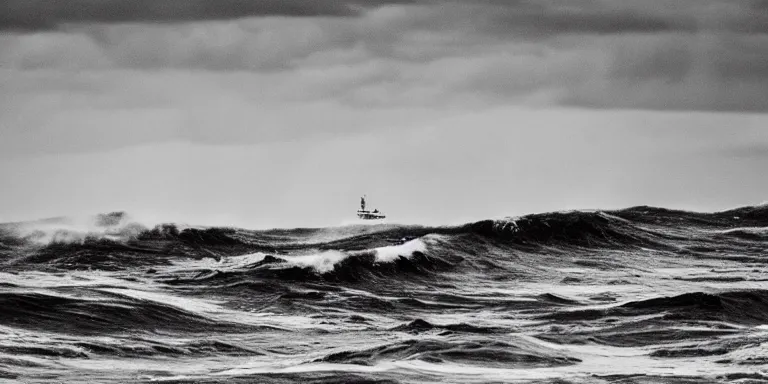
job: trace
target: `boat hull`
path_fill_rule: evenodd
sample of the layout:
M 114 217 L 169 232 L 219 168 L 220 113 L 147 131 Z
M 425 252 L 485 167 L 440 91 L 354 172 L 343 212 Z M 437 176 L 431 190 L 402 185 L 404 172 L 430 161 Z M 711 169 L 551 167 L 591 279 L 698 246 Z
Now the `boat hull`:
M 380 213 L 376 213 L 368 211 L 359 211 L 358 210 L 357 215 L 359 219 L 368 220 L 377 220 L 386 218 L 385 214 Z

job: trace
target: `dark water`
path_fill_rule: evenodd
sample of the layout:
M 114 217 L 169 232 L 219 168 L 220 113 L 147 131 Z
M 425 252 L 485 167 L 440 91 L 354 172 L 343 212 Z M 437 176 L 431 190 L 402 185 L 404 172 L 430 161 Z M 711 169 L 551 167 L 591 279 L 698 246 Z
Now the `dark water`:
M 84 225 L 61 219 L 0 226 L 0 382 L 134 383 L 139 382 L 202 383 L 323 383 L 345 382 L 420 383 L 526 382 L 549 383 L 768 383 L 768 206 L 708 214 L 639 207 L 619 211 L 550 213 L 499 221 L 484 221 L 456 227 L 429 227 L 384 225 L 312 229 L 255 231 L 221 228 L 179 228 L 170 224 L 149 230 L 118 214 L 103 215 Z

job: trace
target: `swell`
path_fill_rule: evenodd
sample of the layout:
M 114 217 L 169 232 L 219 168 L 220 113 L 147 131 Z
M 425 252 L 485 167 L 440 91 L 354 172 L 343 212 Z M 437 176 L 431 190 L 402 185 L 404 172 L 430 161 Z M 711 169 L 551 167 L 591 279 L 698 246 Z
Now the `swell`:
M 753 226 L 757 227 L 768 226 L 768 205 L 747 206 L 718 212 L 697 212 L 646 206 L 639 206 L 613 211 L 612 214 L 637 223 L 665 225 L 681 225 L 703 227 L 720 227 Z
M 433 324 L 421 319 L 417 319 L 408 323 L 392 328 L 393 331 L 398 331 L 416 334 L 433 331 L 441 331 L 440 335 L 448 335 L 454 333 L 462 333 L 485 334 L 499 333 L 508 332 L 509 330 L 504 328 L 484 327 L 463 323 L 442 325 Z
M 755 339 L 734 337 L 744 332 L 745 327 L 760 326 L 768 322 L 768 290 L 740 290 L 715 293 L 694 292 L 673 296 L 634 301 L 606 308 L 562 310 L 538 316 L 539 319 L 551 321 L 552 326 L 535 337 L 554 343 L 576 345 L 599 344 L 617 347 L 653 347 L 650 356 L 657 358 L 676 358 L 724 355 L 739 349 L 752 347 L 757 343 Z M 590 329 L 572 330 L 582 324 L 591 324 Z
M 623 249 L 642 246 L 646 247 L 669 248 L 653 234 L 630 223 L 600 212 L 569 212 L 567 213 L 551 213 L 525 216 L 520 218 L 507 220 L 487 220 L 466 225 L 463 228 L 474 233 L 522 246 L 535 247 L 543 245 L 554 245 L 562 247 L 608 248 Z
M 255 328 L 238 324 L 218 321 L 172 306 L 152 301 L 136 299 L 120 295 L 114 295 L 93 299 L 58 296 L 31 292 L 0 292 L 0 324 L 19 328 L 80 335 L 92 335 L 153 330 L 160 330 L 182 332 L 234 332 L 246 330 L 254 330 Z
M 109 227 L 109 231 L 89 234 L 74 241 L 67 238 L 41 243 L 32 232 L 19 230 L 24 224 L 0 225 L 0 257 L 18 269 L 31 264 L 44 264 L 59 268 L 116 270 L 128 267 L 170 264 L 173 260 L 181 258 L 211 258 L 219 260 L 224 257 L 259 252 L 269 253 L 277 256 L 310 250 L 348 252 L 364 251 L 379 247 L 394 246 L 429 235 L 442 235 L 448 238 L 446 247 L 460 249 L 462 254 L 471 254 L 482 248 L 505 247 L 514 251 L 533 253 L 555 249 L 566 251 L 576 249 L 603 249 L 626 250 L 645 248 L 696 255 L 717 245 L 719 238 L 726 237 L 747 242 L 763 239 L 763 232 L 738 229 L 768 227 L 768 209 L 764 207 L 748 207 L 717 213 L 699 213 L 648 207 L 635 207 L 622 210 L 587 212 L 580 211 L 537 214 L 502 220 L 484 220 L 459 226 L 445 227 L 402 226 L 392 225 L 286 229 L 257 231 L 232 228 L 181 228 L 172 224 L 162 224 L 150 229 L 128 222 L 120 214 L 101 218 L 100 225 Z M 362 257 L 342 264 L 337 272 L 341 280 L 354 280 L 368 276 L 356 274 L 363 269 L 375 275 L 374 268 Z M 445 254 L 430 254 L 417 263 L 400 262 L 395 269 L 423 271 L 426 264 L 442 265 Z M 307 269 L 272 271 L 286 278 L 313 278 Z M 702 234 L 705 229 L 712 233 Z
M 155 356 L 238 356 L 252 356 L 265 355 L 262 352 L 240 346 L 233 342 L 229 342 L 213 339 L 203 339 L 170 344 L 148 339 L 133 337 L 114 339 L 106 337 L 94 337 L 81 340 L 68 340 L 55 346 L 48 344 L 24 344 L 9 342 L 0 342 L 0 353 L 5 353 L 13 355 L 26 355 L 50 357 L 83 358 L 91 358 L 100 356 L 144 358 Z
M 587 309 L 555 312 L 541 317 L 542 319 L 562 321 L 576 321 L 595 320 L 610 317 L 633 317 L 653 315 L 660 315 L 659 320 L 674 322 L 681 321 L 703 322 L 708 321 L 714 321 L 747 325 L 761 325 L 768 322 L 768 290 L 743 290 L 717 293 L 691 292 L 676 296 L 655 298 L 646 300 L 628 302 L 620 305 L 602 309 Z
M 445 363 L 480 364 L 493 367 L 518 368 L 551 367 L 570 365 L 578 363 L 579 359 L 562 354 L 554 350 L 548 350 L 522 342 L 512 343 L 490 340 L 464 341 L 429 340 L 419 340 L 411 339 L 362 350 L 343 351 L 330 354 L 318 360 L 319 362 L 353 364 L 364 365 L 372 365 L 381 360 L 420 360 L 435 363 Z
M 260 261 L 228 269 L 205 269 L 160 276 L 160 281 L 173 285 L 186 284 L 203 284 L 207 286 L 217 286 L 231 288 L 244 287 L 273 290 L 262 282 L 272 280 L 317 283 L 347 283 L 364 282 L 368 284 L 376 284 L 380 281 L 390 281 L 394 278 L 399 279 L 410 279 L 427 278 L 439 272 L 454 269 L 464 258 L 455 254 L 435 253 L 433 249 L 408 249 L 407 247 L 400 250 L 394 247 L 384 259 L 377 249 L 361 251 L 343 252 L 331 251 L 299 256 L 265 255 Z

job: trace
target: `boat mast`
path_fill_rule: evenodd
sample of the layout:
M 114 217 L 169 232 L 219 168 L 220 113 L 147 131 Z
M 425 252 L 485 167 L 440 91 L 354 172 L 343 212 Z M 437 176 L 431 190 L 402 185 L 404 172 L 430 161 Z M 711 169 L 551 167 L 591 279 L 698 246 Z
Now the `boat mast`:
M 364 211 L 366 206 L 365 195 L 362 197 L 361 198 L 361 210 L 363 210 Z

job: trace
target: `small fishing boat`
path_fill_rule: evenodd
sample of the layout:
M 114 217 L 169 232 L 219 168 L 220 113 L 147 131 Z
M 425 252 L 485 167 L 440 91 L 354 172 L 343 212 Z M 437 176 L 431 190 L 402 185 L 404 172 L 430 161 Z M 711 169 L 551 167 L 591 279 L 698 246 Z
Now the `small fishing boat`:
M 377 209 L 375 209 L 372 211 L 366 209 L 366 203 L 365 196 L 362 196 L 360 203 L 360 208 L 357 212 L 358 218 L 365 220 L 377 220 L 386 218 L 386 215 L 385 215 Z

